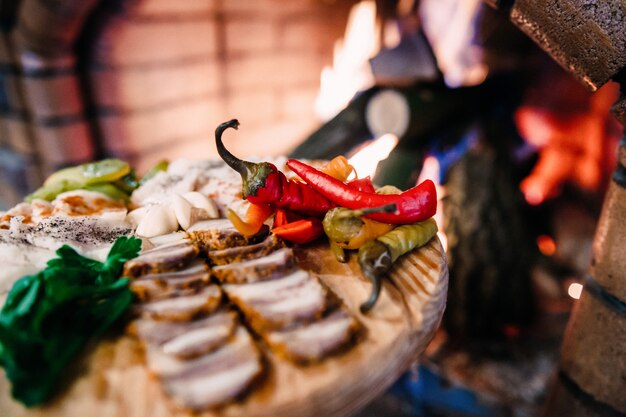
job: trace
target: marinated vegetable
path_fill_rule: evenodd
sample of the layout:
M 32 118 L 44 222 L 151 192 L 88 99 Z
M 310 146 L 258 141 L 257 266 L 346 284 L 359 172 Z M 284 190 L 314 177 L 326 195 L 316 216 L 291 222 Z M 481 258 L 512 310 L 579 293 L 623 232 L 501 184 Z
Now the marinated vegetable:
M 216 144 L 219 155 L 227 164 L 242 176 L 242 194 L 244 199 L 256 204 L 270 204 L 278 208 L 283 208 L 315 216 L 321 216 L 335 205 L 306 184 L 289 180 L 273 164 L 265 162 L 261 163 L 248 162 L 237 158 L 226 149 L 222 141 L 222 133 L 229 128 L 237 129 L 239 125 L 238 120 L 234 119 L 218 125 L 215 134 Z
M 273 211 L 272 207 L 267 204 L 250 204 L 246 212 L 245 220 L 240 218 L 233 210 L 229 209 L 227 213 L 227 217 L 238 231 L 243 235 L 247 237 L 252 236 L 259 232 L 265 221 L 272 215 Z
M 383 195 L 358 190 L 308 165 L 296 160 L 289 160 L 286 165 L 302 178 L 308 185 L 338 206 L 354 209 L 377 207 L 390 204 L 396 204 L 397 210 L 393 213 L 379 213 L 367 214 L 369 218 L 383 222 L 395 224 L 410 224 L 428 219 L 435 214 L 437 202 L 436 191 L 433 181 L 428 180 L 400 194 Z
M 358 249 L 367 242 L 390 231 L 395 226 L 387 223 L 383 223 L 363 217 L 364 215 L 376 212 L 392 212 L 396 210 L 395 205 L 391 204 L 384 207 L 361 210 L 352 210 L 344 208 L 336 208 L 329 211 L 324 218 L 323 222 L 324 230 L 332 244 L 336 245 L 339 248 L 333 248 L 334 253 L 341 255 L 336 257 L 342 262 L 345 262 L 345 256 L 339 249 Z
M 51 201 L 58 195 L 64 192 L 80 189 L 87 189 L 104 193 L 112 198 L 126 200 L 129 193 L 124 191 L 112 183 L 120 182 L 131 173 L 131 169 L 128 163 L 117 159 L 106 159 L 104 160 L 88 163 L 62 169 L 49 176 L 41 187 L 33 193 L 26 197 L 26 201 L 30 202 L 35 199 L 42 199 L 47 201 Z
M 308 243 L 322 236 L 323 230 L 322 222 L 316 218 L 308 218 L 299 220 L 276 227 L 271 231 L 277 236 L 294 243 L 303 244 Z
M 367 278 L 372 282 L 372 289 L 370 297 L 360 306 L 361 312 L 366 313 L 374 306 L 380 294 L 382 277 L 390 271 L 395 261 L 401 256 L 416 248 L 424 245 L 434 237 L 437 231 L 437 226 L 433 218 L 423 222 L 407 225 L 400 226 L 385 234 L 365 244 L 359 249 L 358 256 L 358 261 L 362 271 Z

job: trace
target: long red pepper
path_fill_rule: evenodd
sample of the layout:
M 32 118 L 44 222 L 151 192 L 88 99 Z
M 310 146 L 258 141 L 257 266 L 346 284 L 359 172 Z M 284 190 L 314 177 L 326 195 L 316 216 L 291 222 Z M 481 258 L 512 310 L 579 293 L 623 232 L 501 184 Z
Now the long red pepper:
M 339 206 L 354 209 L 359 209 L 382 206 L 390 204 L 396 204 L 397 210 L 393 213 L 376 213 L 367 215 L 366 217 L 383 222 L 397 224 L 410 224 L 426 220 L 434 215 L 436 211 L 437 201 L 436 190 L 433 182 L 428 180 L 400 194 L 381 195 L 373 193 L 360 191 L 308 165 L 296 160 L 289 160 L 286 165 L 303 179 L 311 187 Z
M 272 229 L 273 233 L 281 238 L 294 243 L 303 244 L 308 243 L 318 238 L 323 235 L 324 231 L 321 220 L 313 218 L 299 220 L 276 227 Z
M 314 216 L 322 216 L 335 205 L 312 188 L 304 183 L 289 180 L 272 164 L 266 162 L 256 163 L 242 160 L 236 157 L 227 150 L 222 141 L 222 133 L 229 128 L 237 129 L 239 125 L 238 120 L 234 119 L 218 125 L 215 132 L 216 144 L 219 155 L 227 164 L 242 176 L 242 190 L 243 198 L 255 204 L 271 204 L 278 208 L 282 208 Z

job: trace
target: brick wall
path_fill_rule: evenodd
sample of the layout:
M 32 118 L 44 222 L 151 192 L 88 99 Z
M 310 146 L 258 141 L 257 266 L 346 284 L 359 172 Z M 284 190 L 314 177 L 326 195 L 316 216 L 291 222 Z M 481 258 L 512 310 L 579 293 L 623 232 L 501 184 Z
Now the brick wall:
M 0 4 L 0 15 L 3 19 L 0 55 L 0 171 L 28 171 L 29 179 L 18 186 L 5 176 L 0 183 L 0 200 L 12 202 L 39 183 L 44 175 L 61 166 L 107 156 L 126 158 L 141 172 L 160 159 L 182 156 L 200 158 L 216 157 L 212 132 L 219 122 L 236 117 L 243 123 L 238 133 L 229 135 L 228 142 L 234 153 L 241 155 L 275 155 L 287 152 L 319 124 L 313 113 L 313 102 L 319 88 L 319 77 L 322 67 L 331 62 L 334 41 L 343 35 L 348 12 L 356 0 L 68 0 L 50 3 L 44 0 L 20 0 Z M 6 164 L 13 154 L 25 162 Z
M 285 153 L 318 124 L 313 112 L 313 102 L 319 86 L 319 76 L 323 66 L 331 62 L 334 41 L 342 36 L 349 8 L 355 1 L 298 0 L 294 1 L 192 0 L 177 2 L 162 0 L 132 1 L 109 12 L 106 23 L 94 35 L 93 51 L 89 64 L 98 124 L 105 149 L 114 155 L 131 160 L 141 171 L 166 156 L 216 157 L 212 133 L 219 122 L 236 117 L 242 122 L 241 130 L 228 139 L 233 152 L 242 155 L 267 155 Z

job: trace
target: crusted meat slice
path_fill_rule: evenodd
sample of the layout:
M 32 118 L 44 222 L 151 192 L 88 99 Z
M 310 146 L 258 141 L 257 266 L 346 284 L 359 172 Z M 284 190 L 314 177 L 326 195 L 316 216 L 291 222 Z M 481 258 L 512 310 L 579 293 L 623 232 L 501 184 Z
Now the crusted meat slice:
M 265 341 L 281 355 L 296 362 L 310 362 L 317 361 L 347 345 L 351 340 L 357 326 L 356 320 L 341 309 L 337 309 L 319 320 L 291 329 L 271 332 L 264 335 Z
M 241 262 L 237 262 L 226 265 L 215 266 L 212 270 L 212 275 L 217 278 L 220 282 L 237 284 L 250 283 L 271 279 L 294 268 L 295 261 L 292 249 L 288 248 L 282 248 L 266 256 Z
M 163 245 L 143 252 L 136 258 L 126 262 L 123 275 L 136 277 L 145 274 L 176 270 L 183 267 L 196 258 L 199 252 L 198 248 L 187 241 L 180 241 Z
M 160 347 L 163 353 L 180 358 L 186 358 L 195 357 L 212 351 L 224 344 L 233 334 L 237 324 L 236 314 L 232 311 L 222 311 L 196 320 L 172 322 L 147 319 L 138 319 L 132 326 L 136 335 L 151 348 Z
M 309 322 L 319 318 L 326 307 L 326 292 L 317 279 L 305 271 L 297 269 L 286 276 L 278 279 L 247 284 L 227 284 L 222 287 L 227 295 L 241 310 L 252 327 L 261 334 L 268 330 L 285 328 L 296 323 Z
M 221 303 L 222 295 L 220 288 L 215 285 L 209 285 L 196 294 L 169 298 L 142 304 L 138 306 L 139 311 L 145 316 L 160 320 L 165 320 L 178 321 L 189 320 L 202 314 L 209 313 L 216 310 Z
M 268 231 L 268 227 L 263 227 L 261 231 L 256 235 L 247 238 L 237 231 L 228 219 L 216 219 L 214 220 L 207 220 L 198 222 L 191 226 L 187 231 L 190 238 L 200 246 L 208 250 L 219 250 L 256 243 L 266 235 Z
M 214 351 L 190 360 L 180 360 L 164 353 L 159 349 L 147 349 L 147 363 L 150 370 L 159 376 L 166 391 L 185 406 L 197 410 L 213 407 L 230 402 L 245 392 L 250 385 L 261 373 L 263 369 L 260 353 L 246 329 L 240 326 L 236 331 L 231 341 Z
M 273 234 L 270 234 L 262 241 L 256 244 L 241 246 L 218 250 L 212 250 L 208 251 L 208 257 L 212 265 L 226 265 L 235 262 L 239 262 L 251 259 L 259 258 L 267 255 L 280 248 L 284 247 L 284 242 Z
M 142 301 L 155 300 L 184 295 L 190 295 L 196 292 L 203 286 L 209 283 L 208 266 L 201 260 L 195 260 L 185 268 L 177 271 L 164 272 L 144 275 L 131 281 L 130 286 L 131 291 Z

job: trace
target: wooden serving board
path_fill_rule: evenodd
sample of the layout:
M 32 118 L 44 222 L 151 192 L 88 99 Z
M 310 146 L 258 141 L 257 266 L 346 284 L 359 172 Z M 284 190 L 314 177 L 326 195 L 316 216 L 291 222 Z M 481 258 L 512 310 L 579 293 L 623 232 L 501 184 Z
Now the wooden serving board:
M 296 251 L 301 267 L 316 273 L 325 284 L 342 299 L 346 306 L 361 323 L 362 329 L 358 342 L 348 350 L 325 359 L 319 364 L 300 366 L 278 359 L 265 349 L 268 372 L 241 401 L 216 410 L 200 413 L 202 417 L 259 416 L 286 417 L 345 416 L 356 411 L 385 390 L 415 361 L 432 337 L 441 319 L 445 305 L 448 282 L 448 269 L 441 244 L 436 237 L 429 244 L 399 259 L 393 271 L 385 282 L 381 297 L 373 310 L 366 315 L 359 314 L 359 304 L 369 296 L 370 284 L 361 275 L 354 259 L 347 264 L 338 263 L 325 245 Z M 64 393 L 45 406 L 27 409 L 10 398 L 10 383 L 0 375 L 0 416 L 23 417 L 166 417 L 195 415 L 179 407 L 162 390 L 159 381 L 147 372 L 140 343 L 130 336 L 123 336 L 116 339 L 101 341 L 89 354 L 75 372 L 79 374 Z

